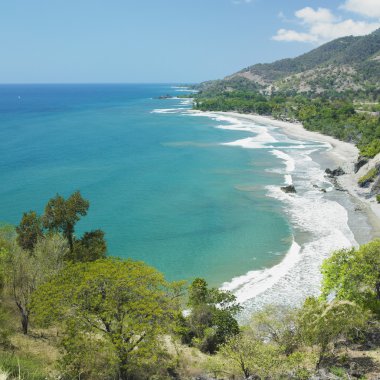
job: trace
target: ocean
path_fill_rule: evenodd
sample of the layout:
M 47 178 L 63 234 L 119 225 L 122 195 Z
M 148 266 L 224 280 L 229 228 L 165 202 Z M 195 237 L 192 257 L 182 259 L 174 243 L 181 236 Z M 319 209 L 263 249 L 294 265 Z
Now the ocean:
M 191 100 L 176 97 L 190 92 L 182 85 L 144 84 L 95 85 L 0 85 L 0 221 L 17 225 L 24 211 L 35 210 L 41 214 L 47 201 L 57 193 L 67 196 L 78 189 L 90 203 L 90 213 L 77 224 L 76 234 L 99 228 L 105 231 L 109 255 L 142 260 L 163 272 L 168 280 L 190 280 L 202 276 L 212 285 L 233 291 L 248 312 L 268 302 L 297 303 L 302 297 L 317 292 L 320 279 L 318 267 L 331 250 L 357 244 L 350 225 L 347 209 L 339 200 L 347 195 L 334 195 L 333 185 L 324 176 L 324 169 L 313 157 L 331 148 L 328 144 L 311 141 L 300 141 L 287 137 L 280 129 L 269 125 L 258 125 L 246 119 L 212 113 L 196 113 L 191 110 Z M 286 194 L 279 189 L 286 184 L 294 184 L 298 194 Z M 168 93 L 174 98 L 158 99 Z

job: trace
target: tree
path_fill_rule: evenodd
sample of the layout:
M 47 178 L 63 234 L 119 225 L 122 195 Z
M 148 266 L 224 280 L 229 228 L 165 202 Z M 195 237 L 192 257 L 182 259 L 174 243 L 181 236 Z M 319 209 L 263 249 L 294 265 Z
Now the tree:
M 6 289 L 11 295 L 16 304 L 21 316 L 21 321 L 22 329 L 24 334 L 28 334 L 29 320 L 31 309 L 31 297 L 38 286 L 62 269 L 65 255 L 68 253 L 67 242 L 60 235 L 52 235 L 51 236 L 38 240 L 32 253 L 25 251 L 14 242 L 11 248 L 6 254 L 4 261 Z
M 224 343 L 229 338 L 237 334 L 240 330 L 237 322 L 234 316 L 242 309 L 236 302 L 236 298 L 232 293 L 214 288 L 208 288 L 207 282 L 204 279 L 196 278 L 189 287 L 189 293 L 188 305 L 191 309 L 190 313 L 183 322 L 187 325 L 187 329 L 183 329 L 183 342 L 194 344 L 203 352 L 215 353 L 219 345 Z
M 74 261 L 83 261 L 81 262 L 90 261 L 94 261 L 100 259 L 105 258 L 107 249 L 106 243 L 104 237 L 104 232 L 100 230 L 93 230 L 95 231 L 85 232 L 82 238 L 74 241 L 74 248 L 73 253 L 71 259 Z
M 35 211 L 24 212 L 22 219 L 20 223 L 16 228 L 17 236 L 17 241 L 21 248 L 28 251 L 32 251 L 37 242 L 37 240 L 43 236 L 42 225 L 41 219 Z
M 268 341 L 276 343 L 283 350 L 286 355 L 292 354 L 300 345 L 299 327 L 297 309 L 291 309 L 286 307 L 270 305 L 262 310 L 254 314 L 250 323 L 250 327 L 254 335 L 259 339 L 263 341 Z
M 319 350 L 319 358 L 317 362 L 317 369 L 326 356 L 329 345 L 335 343 L 338 339 L 343 338 L 347 339 L 353 334 L 364 330 L 369 319 L 369 313 L 364 311 L 361 307 L 352 302 L 344 300 L 337 300 L 330 302 L 325 302 L 312 297 L 307 299 L 299 312 L 298 320 L 301 338 L 306 345 L 313 346 L 317 346 Z
M 74 232 L 75 224 L 80 220 L 80 216 L 86 216 L 89 206 L 89 202 L 82 197 L 79 191 L 76 191 L 66 200 L 57 193 L 56 197 L 49 200 L 45 208 L 45 212 L 43 218 L 44 227 L 53 232 L 61 232 L 68 241 L 71 253 L 73 252 L 74 246 Z
M 116 372 L 120 379 L 130 379 L 135 371 L 154 362 L 158 357 L 160 341 L 159 337 L 167 331 L 176 310 L 176 304 L 174 300 L 177 294 L 172 292 L 172 286 L 167 283 L 159 272 L 143 263 L 130 260 L 104 259 L 92 262 L 71 264 L 47 283 L 39 287 L 33 298 L 33 305 L 38 321 L 45 325 L 58 321 L 64 323 L 65 334 L 75 341 L 65 345 L 66 355 L 73 355 L 72 350 L 87 349 L 86 345 L 81 345 L 79 341 L 83 339 L 100 339 L 101 344 L 107 345 L 107 349 L 102 351 L 102 355 L 107 355 L 109 366 L 114 362 Z
M 322 268 L 323 279 L 322 288 L 322 296 L 325 300 L 331 295 L 340 300 L 349 300 L 375 312 L 379 317 L 380 313 L 380 240 L 376 240 L 367 244 L 363 245 L 358 249 L 345 249 L 334 252 L 332 256 L 324 261 Z
M 264 343 L 247 333 L 242 333 L 230 338 L 226 343 L 221 346 L 217 355 L 209 360 L 207 366 L 209 371 L 216 375 L 221 374 L 226 374 L 234 376 L 243 376 L 244 379 L 270 378 L 277 378 L 277 375 L 281 373 L 281 367 L 282 363 L 280 358 L 281 352 L 279 348 L 270 343 Z

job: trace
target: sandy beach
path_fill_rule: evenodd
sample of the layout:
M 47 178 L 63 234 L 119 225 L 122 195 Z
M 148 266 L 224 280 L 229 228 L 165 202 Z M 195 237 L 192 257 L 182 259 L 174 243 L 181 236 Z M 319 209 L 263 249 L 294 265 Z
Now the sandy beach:
M 230 112 L 217 112 L 221 115 L 236 117 L 249 120 L 260 124 L 275 126 L 281 128 L 284 133 L 291 137 L 331 144 L 331 149 L 326 152 L 327 157 L 336 165 L 330 169 L 338 167 L 342 167 L 346 174 L 341 176 L 337 177 L 338 184 L 359 202 L 361 210 L 366 212 L 369 221 L 373 228 L 373 237 L 380 237 L 380 204 L 377 203 L 374 197 L 368 198 L 369 190 L 358 186 L 358 182 L 359 178 L 371 169 L 375 164 L 380 162 L 380 156 L 378 155 L 356 173 L 354 171 L 354 165 L 359 155 L 359 151 L 355 145 L 347 142 L 341 141 L 330 136 L 324 135 L 320 133 L 306 130 L 301 123 L 295 123 L 278 120 L 268 116 L 253 115 Z

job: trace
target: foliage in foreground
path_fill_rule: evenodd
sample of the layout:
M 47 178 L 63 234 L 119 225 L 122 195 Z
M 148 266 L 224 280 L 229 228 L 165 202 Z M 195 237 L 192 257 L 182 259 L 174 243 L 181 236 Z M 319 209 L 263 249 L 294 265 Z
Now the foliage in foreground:
M 328 357 L 332 356 L 334 346 L 339 340 L 358 339 L 360 332 L 364 332 L 370 319 L 370 313 L 364 313 L 362 309 L 353 303 L 346 301 L 336 301 L 329 303 L 310 297 L 299 310 L 288 310 L 271 306 L 253 316 L 252 323 L 239 334 L 228 340 L 214 357 L 210 357 L 205 368 L 216 377 L 233 376 L 240 378 L 275 379 L 283 378 L 306 379 L 312 375 Z M 285 319 L 278 318 L 282 314 Z
M 214 288 L 209 288 L 205 280 L 200 278 L 196 278 L 189 287 L 188 298 L 189 316 L 179 318 L 180 329 L 180 333 L 183 343 L 189 344 L 198 348 L 203 352 L 210 353 L 215 353 L 221 344 L 225 343 L 229 338 L 239 333 L 240 329 L 238 323 L 234 317 L 242 309 L 236 301 L 236 297 L 232 293 Z
M 352 301 L 363 308 L 371 311 L 376 314 L 379 319 L 380 315 L 380 240 L 375 240 L 356 249 L 345 249 L 334 252 L 331 257 L 326 260 L 322 267 L 323 280 L 322 295 L 325 300 L 332 294 L 338 299 Z
M 130 260 L 105 259 L 89 263 L 71 264 L 48 282 L 39 287 L 33 298 L 33 308 L 39 323 L 46 325 L 57 323 L 61 325 L 65 334 L 62 344 L 65 352 L 61 362 L 72 377 L 88 371 L 94 370 L 87 365 L 90 358 L 103 361 L 104 366 L 112 375 L 112 369 L 122 379 L 130 378 L 131 374 L 152 366 L 157 360 L 161 360 L 165 355 L 163 348 L 160 344 L 160 337 L 168 332 L 177 308 L 178 288 L 173 284 L 167 283 L 159 272 L 143 263 Z M 96 350 L 89 353 L 88 346 Z
M 254 315 L 248 326 L 239 326 L 235 318 L 241 308 L 233 294 L 209 287 L 204 279 L 196 278 L 188 289 L 187 312 L 183 312 L 182 283 L 168 283 L 161 273 L 141 262 L 111 258 L 94 260 L 92 253 L 102 251 L 103 235 L 91 232 L 82 235 L 83 260 L 71 260 L 79 241 L 73 236 L 73 252 L 71 252 L 68 237 L 60 230 L 39 233 L 34 214 L 29 214 L 18 231 L 10 227 L 0 228 L 0 283 L 1 287 L 0 322 L 0 369 L 12 375 L 27 379 L 46 378 L 43 361 L 38 355 L 18 351 L 12 340 L 15 330 L 10 322 L 16 311 L 9 307 L 11 300 L 15 302 L 22 316 L 33 321 L 32 327 L 53 327 L 57 334 L 54 341 L 43 334 L 23 338 L 33 340 L 44 339 L 61 354 L 56 366 L 61 379 L 162 379 L 191 377 L 182 366 L 181 352 L 176 341 L 179 336 L 183 343 L 204 352 L 202 370 L 217 378 L 234 377 L 238 379 L 276 379 L 283 378 L 308 379 L 320 367 L 326 366 L 335 357 L 335 347 L 341 343 L 360 342 L 369 337 L 368 332 L 378 327 L 380 312 L 380 239 L 357 248 L 335 251 L 322 267 L 323 285 L 321 298 L 308 298 L 300 308 L 292 309 L 270 306 Z M 335 373 L 345 373 L 343 369 L 335 366 Z M 34 244 L 21 247 L 26 242 Z

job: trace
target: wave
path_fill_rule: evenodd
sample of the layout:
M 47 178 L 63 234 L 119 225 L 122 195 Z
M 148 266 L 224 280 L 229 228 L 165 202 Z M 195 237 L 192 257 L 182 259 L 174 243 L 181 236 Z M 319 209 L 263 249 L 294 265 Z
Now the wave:
M 330 144 L 313 141 L 298 141 L 285 136 L 278 127 L 258 125 L 252 121 L 248 121 L 235 117 L 191 110 L 182 111 L 187 114 L 196 117 L 207 117 L 222 123 L 215 128 L 235 131 L 250 132 L 252 136 L 220 144 L 224 146 L 231 146 L 250 149 L 271 149 L 270 153 L 282 161 L 286 167 L 270 170 L 284 176 L 284 182 L 288 185 L 293 184 L 297 190 L 297 194 L 288 194 L 282 191 L 279 186 L 266 186 L 267 196 L 275 199 L 281 203 L 292 230 L 292 243 L 288 251 L 279 263 L 270 268 L 259 270 L 252 270 L 223 284 L 222 289 L 232 291 L 243 306 L 243 310 L 240 316 L 241 321 L 247 321 L 251 314 L 267 304 L 281 304 L 287 306 L 299 306 L 307 296 L 319 294 L 321 280 L 320 267 L 324 259 L 330 256 L 332 251 L 358 245 L 348 224 L 348 214 L 346 209 L 334 200 L 327 199 L 321 189 L 332 192 L 333 186 L 325 177 L 320 165 L 312 159 L 311 154 L 316 151 L 332 149 Z M 178 112 L 177 108 L 168 112 Z
M 155 109 L 150 112 L 151 113 L 163 114 L 178 113 L 182 113 L 182 112 L 187 109 L 183 107 L 179 107 L 177 108 L 159 109 Z
M 229 282 L 224 283 L 221 288 L 223 290 L 227 290 L 233 292 L 239 303 L 243 303 L 257 296 L 271 287 L 282 277 L 288 274 L 289 270 L 299 261 L 301 248 L 299 244 L 294 241 L 293 242 L 285 258 L 278 264 L 268 269 L 251 271 L 242 276 L 236 277 Z
M 290 156 L 284 152 L 279 150 L 274 150 L 270 152 L 277 157 L 285 161 L 286 167 L 286 171 L 289 172 L 293 172 L 295 169 L 295 160 Z
M 284 162 L 285 166 L 282 172 L 285 184 L 289 185 L 294 184 L 297 189 L 297 194 L 288 194 L 282 191 L 279 186 L 267 186 L 267 195 L 280 201 L 284 206 L 283 210 L 287 215 L 294 234 L 291 246 L 280 263 L 270 268 L 250 271 L 244 275 L 236 277 L 222 285 L 222 289 L 229 290 L 235 294 L 238 300 L 244 307 L 241 317 L 242 321 L 247 321 L 251 313 L 267 304 L 281 304 L 289 306 L 298 306 L 307 296 L 319 294 L 321 280 L 320 267 L 324 259 L 330 256 L 332 251 L 357 245 L 353 234 L 348 225 L 348 211 L 336 201 L 327 199 L 319 189 L 323 188 L 330 192 L 333 188 L 330 182 L 325 178 L 324 173 L 319 164 L 312 160 L 311 155 L 315 151 L 332 149 L 330 144 L 313 141 L 298 141 L 281 134 L 278 128 L 267 126 L 257 125 L 253 122 L 245 122 L 234 117 L 216 116 L 211 113 L 208 117 L 230 123 L 216 128 L 251 132 L 255 136 L 221 144 L 227 146 L 238 146 L 242 148 L 263 149 L 272 149 L 271 153 Z M 302 238 L 301 242 L 295 241 L 298 235 Z
M 324 259 L 330 256 L 332 251 L 358 245 L 348 223 L 348 214 L 346 209 L 336 201 L 328 199 L 313 185 L 326 186 L 331 185 L 324 176 L 324 172 L 316 162 L 311 159 L 309 155 L 310 151 L 293 151 L 295 166 L 293 173 L 297 194 L 286 194 L 277 186 L 267 186 L 267 195 L 279 201 L 285 206 L 284 211 L 287 215 L 293 230 L 302 237 L 303 242 L 299 243 L 300 249 L 296 255 L 294 243 L 279 265 L 264 270 L 248 272 L 249 276 L 245 275 L 234 279 L 230 283 L 222 285 L 226 288 L 232 287 L 233 291 L 242 302 L 244 309 L 240 317 L 242 321 L 247 321 L 252 312 L 260 309 L 267 304 L 276 304 L 288 306 L 299 306 L 306 297 L 319 294 L 321 281 L 320 267 Z M 235 289 L 232 284 L 244 283 Z

